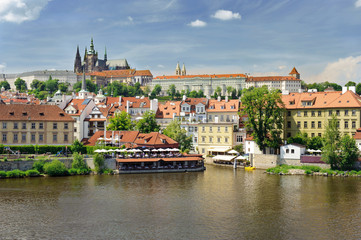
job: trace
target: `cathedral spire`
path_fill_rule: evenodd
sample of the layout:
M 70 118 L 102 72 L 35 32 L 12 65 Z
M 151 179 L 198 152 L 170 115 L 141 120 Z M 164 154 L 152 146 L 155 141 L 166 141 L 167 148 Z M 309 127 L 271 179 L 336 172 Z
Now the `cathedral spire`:
M 81 71 L 82 66 L 81 65 L 81 57 L 79 51 L 79 46 L 78 44 L 77 49 L 74 65 L 74 72 L 76 73 L 80 73 Z
M 93 36 L 91 39 L 90 49 L 89 53 L 91 54 L 95 54 L 94 46 L 93 41 Z
M 104 59 L 106 63 L 107 60 L 107 51 L 105 46 L 105 50 Z
M 178 61 L 176 68 L 175 75 L 181 75 L 181 71 L 180 66 Z
M 186 75 L 186 71 L 185 64 L 183 63 L 181 75 Z

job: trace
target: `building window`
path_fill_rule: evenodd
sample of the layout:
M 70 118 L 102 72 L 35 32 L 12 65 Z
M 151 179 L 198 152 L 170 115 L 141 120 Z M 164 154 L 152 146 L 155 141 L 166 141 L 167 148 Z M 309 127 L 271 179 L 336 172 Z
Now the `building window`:
M 353 129 L 356 128 L 356 121 L 352 121 L 352 127 Z
M 287 115 L 290 116 L 291 116 L 291 111 L 288 111 Z
M 347 129 L 348 129 L 348 121 L 345 121 L 344 124 L 344 128 Z
M 202 149 L 202 153 L 204 154 L 205 153 L 205 149 L 203 147 Z
M 39 129 L 43 129 L 44 126 L 43 123 L 39 123 Z
M 36 129 L 35 123 L 31 123 L 31 129 Z
M 204 144 L 205 140 L 205 137 L 202 137 L 202 141 Z
M 217 139 L 218 144 L 219 143 L 221 142 L 221 138 L 219 136 Z
M 311 123 L 311 128 L 315 128 L 315 122 L 313 120 Z
M 64 123 L 64 129 L 68 129 L 68 123 Z
M 243 137 L 239 135 L 236 136 L 236 141 L 239 142 L 243 142 Z
M 287 124 L 287 128 L 291 128 L 291 121 L 288 121 Z
M 213 138 L 211 137 L 209 137 L 209 142 L 212 143 L 213 142 Z
M 13 141 L 16 142 L 18 141 L 18 134 L 16 133 L 14 133 L 13 137 Z
M 356 116 L 356 110 L 352 110 L 352 116 Z
M 306 111 L 304 111 L 304 117 L 307 117 L 308 116 L 308 112 Z
M 336 116 L 340 116 L 340 110 L 336 110 Z
M 291 149 L 291 154 L 294 154 L 294 149 Z
M 57 129 L 57 123 L 53 123 L 53 129 Z
M 336 126 L 338 129 L 340 126 L 340 121 L 337 121 Z
M 57 142 L 57 134 L 53 134 L 53 142 Z
M 22 123 L 22 129 L 26 129 L 26 123 Z
M 7 141 L 7 134 L 3 134 L 2 137 L 2 141 L 5 142 Z
M 286 149 L 286 153 L 288 154 L 289 153 L 289 149 Z
M 301 115 L 301 111 L 298 111 L 297 114 L 298 117 L 302 116 Z
M 289 131 L 287 134 L 287 138 L 291 137 L 291 133 Z
M 194 127 L 194 131 L 197 132 L 198 131 L 198 127 Z
M 320 133 L 317 134 L 319 135 L 317 136 L 322 137 L 322 134 Z
M 218 127 L 217 130 L 219 133 L 221 131 L 221 127 Z
M 212 127 L 210 125 L 209 130 L 209 132 L 212 132 Z
M 22 133 L 22 142 L 26 142 L 26 133 Z
M 197 143 L 197 137 L 194 137 L 194 142 Z
M 304 121 L 304 128 L 307 128 L 307 121 Z
M 43 134 L 39 134 L 39 142 L 42 142 L 43 140 Z
M 225 137 L 225 142 L 228 143 L 228 137 Z
M 332 110 L 329 110 L 329 116 L 332 116 L 333 112 L 332 114 Z
M 311 133 L 311 136 L 312 138 L 315 137 L 315 133 Z
M 322 116 L 322 112 L 320 111 L 318 111 L 318 116 Z
M 14 129 L 18 129 L 18 123 L 14 123 Z
M 311 116 L 314 117 L 315 115 L 315 111 L 311 111 Z
M 297 123 L 297 128 L 301 128 L 301 122 L 299 120 Z
M 3 122 L 3 129 L 6 129 L 7 127 L 7 123 L 5 122 Z
M 318 128 L 322 128 L 322 122 L 320 121 L 318 121 Z
M 345 116 L 348 116 L 348 110 L 345 110 L 344 113 Z
M 228 132 L 228 127 L 225 127 L 225 132 Z
M 35 134 L 31 134 L 31 141 L 35 141 Z
M 64 134 L 64 141 L 68 141 L 68 134 Z

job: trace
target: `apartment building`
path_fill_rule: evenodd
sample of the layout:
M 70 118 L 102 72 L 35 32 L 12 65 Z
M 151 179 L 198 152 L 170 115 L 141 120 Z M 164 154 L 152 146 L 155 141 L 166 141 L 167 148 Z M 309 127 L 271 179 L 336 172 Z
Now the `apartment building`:
M 1 113 L 0 118 L 1 123 L 0 128 L 1 135 L 0 144 L 7 145 L 53 145 L 71 145 L 74 140 L 74 124 L 75 120 L 63 111 L 58 106 L 52 105 L 37 105 L 15 104 L 5 105 L 1 103 L 0 108 Z

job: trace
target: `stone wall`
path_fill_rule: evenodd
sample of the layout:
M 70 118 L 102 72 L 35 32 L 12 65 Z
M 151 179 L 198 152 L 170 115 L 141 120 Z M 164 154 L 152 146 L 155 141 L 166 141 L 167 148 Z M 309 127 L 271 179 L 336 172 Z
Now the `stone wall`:
M 267 169 L 272 167 L 276 167 L 278 162 L 279 162 L 279 155 L 263 154 L 251 154 L 250 157 L 250 161 L 252 166 L 256 167 L 256 169 Z
M 33 160 L 29 161 L 14 161 L 0 162 L 0 171 L 9 171 L 13 170 L 18 169 L 22 171 L 26 171 L 32 169 L 32 167 L 35 161 L 38 161 L 36 160 Z M 64 163 L 67 168 L 71 168 L 72 160 L 73 159 L 59 159 L 60 161 Z M 51 162 L 51 160 L 45 160 L 45 162 Z
M 116 162 L 115 158 L 108 158 L 104 160 L 105 167 L 111 169 L 115 170 L 116 168 Z M 85 161 L 88 166 L 92 169 L 94 169 L 95 168 L 93 158 L 86 158 Z

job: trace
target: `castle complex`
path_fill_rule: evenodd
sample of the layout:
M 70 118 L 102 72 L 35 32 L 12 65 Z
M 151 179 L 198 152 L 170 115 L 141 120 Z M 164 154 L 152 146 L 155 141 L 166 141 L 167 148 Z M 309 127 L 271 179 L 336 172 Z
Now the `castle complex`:
M 107 54 L 106 49 L 105 47 L 104 59 L 99 59 L 98 56 L 98 52 L 94 50 L 93 37 L 91 40 L 90 49 L 88 52 L 86 47 L 85 49 L 84 58 L 82 63 L 81 57 L 79 51 L 79 47 L 78 45 L 74 64 L 74 72 L 76 73 L 80 73 L 84 72 L 87 73 L 96 72 L 100 72 L 106 70 L 117 70 L 130 69 L 130 68 L 126 59 L 108 60 L 107 58 Z

